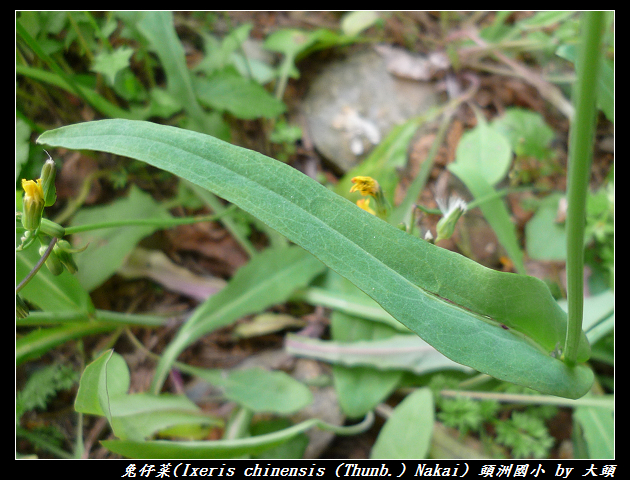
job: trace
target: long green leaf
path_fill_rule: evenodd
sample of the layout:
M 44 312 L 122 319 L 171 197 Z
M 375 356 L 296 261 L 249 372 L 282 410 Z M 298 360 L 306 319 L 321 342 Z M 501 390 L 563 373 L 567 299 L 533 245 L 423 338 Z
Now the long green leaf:
M 35 330 L 16 340 L 16 365 L 39 357 L 49 350 L 70 340 L 86 336 L 113 330 L 115 326 L 98 322 L 72 324 Z
M 467 368 L 446 358 L 421 339 L 414 335 L 398 335 L 385 339 L 349 342 L 327 341 L 289 334 L 285 345 L 287 352 L 293 355 L 317 359 L 335 364 L 350 366 L 369 366 L 375 369 L 387 371 L 391 370 L 410 371 L 417 375 L 422 375 L 428 372 L 446 369 L 456 369 L 464 371 L 471 371 Z
M 124 120 L 104 120 L 68 126 L 44 133 L 37 142 L 66 148 L 99 150 L 135 158 L 173 173 L 215 193 L 252 214 L 307 250 L 363 290 L 393 316 L 449 358 L 500 379 L 527 386 L 542 392 L 572 398 L 583 396 L 593 382 L 593 372 L 583 364 L 570 368 L 550 354 L 564 341 L 567 317 L 554 300 L 545 284 L 536 278 L 490 270 L 466 258 L 413 237 L 362 210 L 291 167 L 262 155 L 195 132 L 150 123 Z M 588 359 L 590 347 L 583 334 L 578 357 L 582 363 Z
M 190 117 L 196 121 L 199 127 L 203 127 L 208 121 L 204 112 L 197 100 L 193 87 L 191 75 L 186 63 L 184 50 L 175 30 L 172 12 L 164 12 L 150 11 L 141 13 L 141 18 L 136 25 L 139 30 L 148 40 L 152 49 L 156 52 L 167 77 L 167 87 L 172 96 L 182 102 L 183 106 Z
M 244 438 L 213 441 L 179 441 L 157 440 L 149 441 L 106 440 L 101 443 L 111 451 L 132 458 L 148 458 L 153 459 L 184 458 L 188 459 L 231 458 L 259 453 L 284 443 L 314 427 L 334 432 L 338 435 L 354 435 L 364 431 L 372 425 L 373 415 L 367 415 L 365 419 L 359 423 L 349 426 L 334 426 L 326 423 L 316 418 L 309 419 L 300 423 L 284 429 L 270 433 Z M 183 473 L 184 464 L 180 464 L 179 475 Z
M 251 455 L 281 445 L 302 433 L 319 424 L 319 419 L 311 419 L 274 433 L 233 440 L 207 441 L 181 441 L 159 440 L 146 441 L 112 440 L 103 441 L 103 445 L 111 451 L 130 458 L 162 459 L 177 458 L 187 459 L 232 458 L 244 455 Z

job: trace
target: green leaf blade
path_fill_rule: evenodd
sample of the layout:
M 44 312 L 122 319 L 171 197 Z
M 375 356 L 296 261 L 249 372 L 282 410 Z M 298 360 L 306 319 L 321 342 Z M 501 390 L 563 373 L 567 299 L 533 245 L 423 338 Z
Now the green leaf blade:
M 375 300 L 389 313 L 449 358 L 501 379 L 528 386 L 543 392 L 574 398 L 581 396 L 590 388 L 593 373 L 587 367 L 579 366 L 571 369 L 550 355 L 558 340 L 563 342 L 566 319 L 543 283 L 533 278 L 489 270 L 457 254 L 439 248 L 405 233 L 362 210 L 291 167 L 259 154 L 198 133 L 149 123 L 120 120 L 105 120 L 65 127 L 44 133 L 37 142 L 66 148 L 99 150 L 139 159 L 180 176 L 232 202 L 269 225 L 348 279 Z M 588 359 L 588 344 L 584 335 L 580 361 Z
M 393 413 L 383 427 L 373 447 L 370 457 L 381 459 L 400 459 L 411 458 L 420 459 L 427 458 L 432 436 L 435 412 L 433 398 L 431 390 L 427 388 L 422 388 L 409 395 L 394 409 Z

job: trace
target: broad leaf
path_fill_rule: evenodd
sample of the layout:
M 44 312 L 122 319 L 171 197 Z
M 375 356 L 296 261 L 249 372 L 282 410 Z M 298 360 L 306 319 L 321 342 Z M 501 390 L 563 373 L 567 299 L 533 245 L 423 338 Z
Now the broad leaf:
M 255 216 L 308 251 L 356 285 L 375 300 L 395 318 L 451 359 L 503 380 L 527 386 L 542 392 L 576 399 L 587 392 L 593 381 L 593 372 L 583 364 L 571 368 L 551 355 L 558 345 L 563 346 L 566 330 L 566 317 L 543 282 L 532 277 L 490 270 L 458 254 L 442 249 L 408 234 L 366 212 L 291 167 L 260 154 L 199 133 L 150 123 L 124 120 L 104 120 L 63 127 L 43 134 L 37 142 L 66 148 L 99 150 L 138 159 L 173 173 L 215 193 Z M 578 357 L 580 362 L 587 361 L 589 354 L 588 341 L 582 335 Z
M 146 393 L 128 394 L 130 379 L 129 369 L 121 356 L 109 350 L 87 366 L 82 375 L 74 407 L 78 412 L 106 416 L 118 438 L 123 440 L 142 441 L 154 433 L 169 427 L 180 425 L 211 425 L 220 423 L 220 421 L 204 413 L 191 401 L 187 397 L 168 394 L 154 395 Z

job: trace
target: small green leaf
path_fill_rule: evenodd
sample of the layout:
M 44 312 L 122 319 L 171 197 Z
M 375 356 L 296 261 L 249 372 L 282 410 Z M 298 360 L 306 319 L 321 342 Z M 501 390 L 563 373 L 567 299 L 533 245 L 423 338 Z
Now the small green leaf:
M 341 28 L 344 34 L 351 36 L 355 36 L 377 23 L 381 19 L 376 11 L 353 11 L 344 15 L 341 21 Z
M 313 32 L 309 32 L 293 29 L 282 29 L 273 33 L 266 38 L 264 44 L 264 49 L 282 53 L 293 60 L 297 54 L 303 51 L 317 41 L 318 31 Z
M 119 72 L 130 66 L 130 59 L 133 54 L 133 49 L 129 47 L 121 47 L 112 52 L 105 51 L 101 52 L 94 57 L 94 61 L 91 67 L 92 71 L 103 74 L 110 85 L 114 85 L 116 76 Z
M 123 358 L 119 355 L 110 350 L 105 352 L 86 367 L 81 377 L 80 384 L 75 403 L 75 410 L 81 413 L 103 416 L 107 415 L 109 420 L 110 403 L 111 399 L 127 394 L 130 383 L 130 377 L 129 370 Z
M 130 395 L 123 395 L 112 399 L 110 408 L 112 413 L 111 425 L 117 437 L 123 440 L 132 440 L 141 441 L 160 431 L 177 426 L 192 425 L 222 425 L 222 421 L 203 413 L 196 405 L 185 396 L 168 394 L 155 395 L 147 393 L 139 393 Z
M 253 368 L 241 370 L 235 370 L 228 373 L 221 370 L 212 370 L 193 367 L 186 367 L 186 372 L 197 376 L 216 386 L 222 387 L 226 398 L 246 407 L 254 412 L 273 413 L 284 415 L 293 413 L 309 405 L 313 399 L 312 394 L 307 387 L 284 372 L 278 371 L 271 372 L 260 368 Z
M 519 157 L 523 156 L 543 160 L 550 158 L 553 152 L 548 146 L 555 136 L 554 132 L 539 113 L 524 109 L 516 108 L 508 108 L 504 114 L 492 122 L 492 127 L 506 136 L 509 140 L 514 153 Z
M 84 370 L 75 402 L 76 411 L 83 413 L 107 417 L 117 437 L 124 440 L 142 441 L 157 431 L 178 425 L 213 425 L 221 422 L 203 413 L 195 404 L 184 396 L 165 394 L 159 396 L 143 393 L 129 395 L 130 376 L 128 367 L 122 357 L 111 350 L 104 353 Z
M 261 117 L 270 118 L 275 118 L 286 110 L 284 103 L 270 95 L 263 87 L 254 81 L 224 70 L 217 73 L 208 78 L 200 77 L 194 77 L 194 85 L 196 93 L 201 103 L 220 111 L 227 111 L 238 118 L 247 119 L 253 119 Z
M 16 135 L 16 170 L 15 168 L 16 176 L 16 182 L 18 180 L 21 168 L 28 160 L 30 144 L 31 127 L 23 120 L 16 117 L 15 129 Z
M 427 458 L 433 430 L 434 418 L 434 405 L 432 393 L 429 388 L 422 388 L 407 396 L 395 409 L 381 430 L 370 454 L 370 458 L 383 459 L 403 459 L 407 458 L 422 459 Z
M 508 171 L 512 158 L 511 148 L 505 136 L 493 128 L 478 115 L 478 123 L 476 127 L 463 135 L 458 145 L 456 153 L 456 163 L 463 168 L 476 171 L 487 183 L 493 186 L 505 177 Z
M 526 236 L 526 246 L 529 257 L 535 260 L 550 260 L 561 261 L 566 260 L 566 233 L 564 225 L 556 222 L 558 214 L 559 202 L 563 195 L 561 194 L 553 194 L 543 200 L 540 205 L 534 216 L 527 222 L 525 230 Z

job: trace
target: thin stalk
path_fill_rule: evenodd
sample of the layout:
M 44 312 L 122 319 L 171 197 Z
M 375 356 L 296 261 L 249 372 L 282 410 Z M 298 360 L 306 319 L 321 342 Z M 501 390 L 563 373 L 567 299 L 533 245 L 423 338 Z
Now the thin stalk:
M 58 239 L 53 237 L 50 243 L 45 252 L 38 261 L 33 268 L 25 278 L 20 282 L 16 288 L 16 294 L 30 281 L 44 264 L 46 260 L 52 252 L 53 248 L 56 243 Z
M 67 12 L 66 14 L 69 21 L 77 36 L 77 39 L 87 58 L 90 64 L 93 64 L 94 56 L 78 25 L 76 20 L 71 12 Z
M 82 232 L 108 228 L 115 228 L 129 226 L 155 226 L 161 228 L 168 228 L 180 225 L 191 224 L 203 222 L 216 221 L 236 208 L 231 206 L 226 208 L 220 213 L 202 216 L 184 217 L 177 217 L 169 219 L 125 219 L 96 223 L 87 224 L 83 225 L 65 228 L 66 235 L 69 235 Z
M 584 12 L 582 22 L 581 45 L 576 64 L 577 80 L 574 93 L 576 113 L 570 131 L 568 181 L 567 197 L 568 203 L 566 227 L 567 235 L 567 263 L 568 323 L 563 360 L 570 366 L 576 363 L 578 346 L 582 328 L 583 301 L 584 236 L 586 203 L 590 173 L 596 104 L 597 73 L 600 62 L 600 49 L 604 12 Z
M 430 174 L 437 153 L 445 138 L 452 119 L 457 109 L 450 109 L 443 117 L 437 132 L 436 137 L 428 153 L 427 157 L 423 162 L 417 175 L 409 187 L 403 202 L 395 211 L 392 215 L 390 222 L 396 225 L 406 220 L 414 205 L 423 189 Z M 410 225 L 414 222 L 410 219 L 409 223 Z
M 162 327 L 172 320 L 172 316 L 166 316 L 146 314 L 137 314 L 116 312 L 104 310 L 97 310 L 92 313 L 80 311 L 51 312 L 35 311 L 31 312 L 27 318 L 16 320 L 16 326 L 20 327 L 29 326 L 37 326 L 66 325 L 70 323 L 93 323 L 107 324 L 111 325 L 112 329 L 122 326 Z
M 508 393 L 455 390 L 446 389 L 440 391 L 440 395 L 451 398 L 463 397 L 480 400 L 494 400 L 499 402 L 517 404 L 524 404 L 529 405 L 534 404 L 545 405 L 555 405 L 565 407 L 589 407 L 604 408 L 614 410 L 614 395 L 596 396 L 588 396 L 575 400 L 548 395 L 512 394 Z
M 405 197 L 399 206 L 397 206 L 390 216 L 389 222 L 394 225 L 407 221 L 414 207 L 414 205 L 423 189 L 430 174 L 434 161 L 436 155 L 445 138 L 452 119 L 461 103 L 470 100 L 477 90 L 479 86 L 479 82 L 476 77 L 472 76 L 467 77 L 471 84 L 469 88 L 460 96 L 451 100 L 444 108 L 443 115 L 436 137 L 428 153 L 427 157 L 423 162 L 417 175 L 409 186 Z

